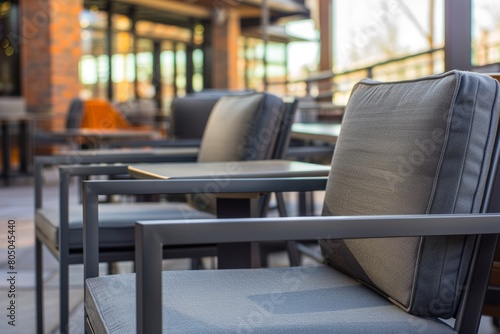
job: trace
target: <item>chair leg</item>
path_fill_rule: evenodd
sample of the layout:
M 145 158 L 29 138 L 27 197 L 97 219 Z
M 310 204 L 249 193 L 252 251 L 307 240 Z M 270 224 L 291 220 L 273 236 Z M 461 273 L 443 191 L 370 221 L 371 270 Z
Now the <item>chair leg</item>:
M 60 303 L 59 307 L 60 311 L 60 333 L 69 333 L 69 265 L 66 257 L 61 253 L 60 262 L 60 287 L 59 285 L 60 293 Z
M 289 260 L 290 264 L 290 266 L 294 267 L 295 266 L 300 266 L 301 262 L 301 257 L 296 245 L 296 241 L 286 241 L 286 247 Z
M 278 210 L 280 217 L 287 217 L 288 215 L 284 198 L 283 193 L 275 193 L 275 195 L 277 203 Z
M 36 293 L 37 330 L 37 334 L 43 334 L 44 330 L 43 297 L 43 248 L 42 244 L 39 239 L 35 237 L 36 241 L 35 250 L 35 261 L 36 283 Z
M 204 269 L 203 263 L 201 258 L 197 257 L 195 258 L 191 258 L 191 270 L 197 270 Z
M 301 262 L 301 257 L 300 253 L 297 248 L 295 241 L 286 241 L 286 247 L 289 260 L 291 266 L 300 266 Z M 275 193 L 276 198 L 278 206 L 280 217 L 286 217 L 288 216 L 285 202 L 284 198 L 283 193 Z
M 264 268 L 268 267 L 268 258 L 269 252 L 268 252 L 261 248 L 259 256 L 260 258 L 260 267 Z

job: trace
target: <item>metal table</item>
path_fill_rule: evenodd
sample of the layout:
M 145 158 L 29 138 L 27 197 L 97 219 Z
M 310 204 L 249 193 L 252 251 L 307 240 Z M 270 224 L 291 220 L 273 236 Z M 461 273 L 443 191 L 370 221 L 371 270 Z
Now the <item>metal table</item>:
M 19 173 L 28 174 L 31 147 L 30 132 L 30 124 L 35 119 L 33 115 L 26 113 L 8 113 L 6 114 L 0 114 L 0 120 L 2 136 L 2 176 L 5 185 L 9 186 L 12 169 L 10 164 L 11 160 L 11 147 L 10 128 L 12 124 L 17 124 L 19 128 L 19 163 L 20 161 Z

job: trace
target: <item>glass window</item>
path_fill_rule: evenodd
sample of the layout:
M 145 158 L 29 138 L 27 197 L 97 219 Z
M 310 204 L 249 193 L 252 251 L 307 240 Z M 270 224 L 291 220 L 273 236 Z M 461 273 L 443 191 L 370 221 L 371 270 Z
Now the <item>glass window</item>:
M 137 79 L 138 83 L 137 88 L 138 98 L 153 98 L 155 94 L 155 89 L 153 83 L 153 41 L 146 39 L 138 39 L 137 44 L 138 51 L 136 55 L 137 65 Z
M 162 93 L 163 105 L 166 109 L 169 115 L 169 109 L 171 105 L 172 100 L 175 95 L 174 79 L 175 61 L 175 57 L 174 46 L 172 42 L 163 42 L 161 46 L 162 50 L 160 56 L 161 77 L 162 83 Z
M 472 49 L 473 47 L 472 61 L 473 65 L 479 66 L 496 63 L 500 62 L 500 8 L 498 0 L 473 0 L 473 12 L 472 35 L 473 40 Z
M 336 41 L 335 68 L 340 71 L 347 69 L 358 68 L 386 60 L 443 46 L 444 9 L 444 0 L 433 0 L 413 2 L 404 1 L 379 1 L 354 0 L 347 2 L 339 1 L 335 3 L 334 16 L 334 40 Z
M 203 88 L 203 66 L 204 58 L 203 51 L 200 49 L 195 49 L 192 56 L 193 60 L 194 69 L 193 78 L 193 90 L 196 91 L 201 91 Z
M 97 67 L 97 62 L 95 57 L 91 55 L 82 56 L 79 66 L 79 70 L 81 81 L 83 85 L 93 85 L 98 82 Z
M 82 55 L 79 66 L 79 74 L 84 96 L 100 98 L 107 98 L 108 75 L 109 71 L 107 44 L 107 35 L 106 31 L 107 21 L 107 13 L 98 11 L 96 7 L 89 10 L 83 10 L 80 15 L 81 39 Z
M 360 69 L 350 74 L 337 75 L 335 79 L 335 89 L 334 102 L 339 103 L 345 103 L 352 87 L 359 79 L 370 75 L 379 80 L 393 80 L 410 79 L 444 71 L 444 52 L 438 51 L 382 65 L 373 66 L 379 63 L 434 49 L 438 49 L 444 47 L 444 0 L 410 1 L 378 0 L 374 1 L 366 0 L 336 1 L 333 9 L 334 21 L 334 72 L 339 73 L 350 70 Z
M 176 70 L 175 85 L 177 89 L 177 96 L 185 96 L 186 94 L 186 48 L 184 44 L 177 44 L 177 49 L 175 54 L 176 60 Z
M 80 71 L 80 79 L 84 90 L 84 94 L 91 97 L 107 98 L 107 92 L 109 81 L 109 70 L 107 36 L 107 13 L 100 11 L 92 6 L 89 10 L 84 10 L 80 15 L 80 25 L 82 29 L 81 37 L 82 45 L 82 56 L 79 67 Z M 135 98 L 134 85 L 136 72 L 135 65 L 136 61 L 133 50 L 134 39 L 132 35 L 129 31 L 131 27 L 131 20 L 125 16 L 121 15 L 113 15 L 112 26 L 113 26 L 112 41 L 112 56 L 111 60 L 112 72 L 113 98 L 117 101 L 124 101 Z

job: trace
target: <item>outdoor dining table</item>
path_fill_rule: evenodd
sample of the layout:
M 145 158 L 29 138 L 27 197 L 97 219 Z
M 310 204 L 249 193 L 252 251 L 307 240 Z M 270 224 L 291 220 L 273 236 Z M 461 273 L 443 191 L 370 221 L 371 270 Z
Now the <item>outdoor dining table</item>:
M 263 193 L 250 193 L 243 189 L 241 193 L 224 193 L 224 186 L 229 178 L 255 178 L 322 177 L 326 177 L 330 170 L 329 166 L 294 161 L 278 160 L 264 160 L 262 161 L 214 162 L 206 163 L 179 163 L 157 164 L 133 164 L 128 167 L 129 173 L 132 177 L 142 179 L 161 179 L 165 180 L 186 179 L 206 179 L 211 180 L 209 189 L 203 189 L 217 195 L 217 218 L 258 217 L 258 203 Z M 250 243 L 218 244 L 218 268 L 236 268 L 255 267 L 259 266 L 258 245 Z M 192 192 L 199 192 L 196 188 Z
M 18 138 L 19 136 L 19 152 L 18 150 L 19 158 L 19 172 L 27 175 L 28 173 L 31 149 L 30 132 L 30 123 L 36 118 L 32 115 L 24 112 L 22 113 L 5 113 L 7 114 L 0 113 L 0 130 L 2 134 L 1 141 L 2 139 L 2 176 L 5 185 L 9 185 L 12 171 L 11 165 L 11 145 L 10 128 L 11 124 L 17 124 L 19 129 Z
M 322 141 L 330 143 L 336 143 L 338 137 L 340 132 L 341 127 L 341 123 L 293 123 L 292 128 L 291 138 L 294 139 L 303 140 L 307 141 L 314 140 Z

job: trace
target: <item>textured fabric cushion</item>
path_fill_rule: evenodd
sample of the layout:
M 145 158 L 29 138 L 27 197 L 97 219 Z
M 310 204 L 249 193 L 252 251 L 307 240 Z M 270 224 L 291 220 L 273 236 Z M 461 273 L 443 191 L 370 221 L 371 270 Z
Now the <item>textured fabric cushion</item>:
M 253 93 L 249 90 L 207 90 L 199 92 L 191 93 L 183 97 L 177 97 L 172 101 L 171 124 L 172 137 L 178 139 L 201 139 L 203 135 L 209 116 L 215 104 L 221 97 L 229 95 L 243 95 Z
M 270 159 L 279 133 L 284 110 L 283 101 L 279 98 L 266 92 L 236 96 L 224 96 L 216 103 L 211 113 L 203 135 L 198 157 L 198 162 L 213 162 L 236 161 L 259 160 Z M 188 196 L 189 201 L 195 208 L 215 213 L 215 197 L 209 194 L 198 194 Z
M 486 179 L 498 123 L 498 83 L 487 76 L 472 73 L 453 71 L 444 74 L 411 81 L 380 83 L 369 80 L 362 81 L 354 89 L 347 107 L 334 155 L 325 197 L 324 215 L 373 215 L 443 213 L 480 213 Z M 349 240 L 326 240 L 321 242 L 323 253 L 328 263 L 361 280 L 413 314 L 447 318 L 454 314 L 467 271 L 473 244 L 473 237 L 437 237 Z
M 163 333 L 354 333 L 456 333 L 449 326 L 440 322 L 412 316 L 406 313 L 366 287 L 329 267 L 321 266 L 272 269 L 216 270 L 210 271 L 172 271 L 163 273 Z M 97 277 L 86 281 L 86 310 L 96 333 L 135 333 L 136 320 L 135 305 L 135 274 Z
M 171 124 L 172 137 L 178 139 L 201 139 L 210 114 L 213 107 L 220 98 L 222 96 L 213 96 L 207 95 L 197 96 L 187 95 L 189 96 L 175 98 L 172 103 L 172 126 Z
M 213 108 L 203 135 L 198 158 L 198 162 L 212 162 L 246 160 L 256 160 L 269 158 L 280 124 L 282 111 L 282 100 L 269 94 L 259 93 L 240 96 L 227 96 L 220 98 Z
M 195 210 L 186 204 L 182 203 L 120 203 L 118 204 L 104 204 L 99 206 L 100 245 L 106 247 L 115 247 L 130 246 L 135 244 L 134 234 L 135 222 L 139 220 L 184 219 L 213 218 L 212 214 Z M 36 227 L 57 249 L 59 246 L 59 210 L 55 208 L 42 208 L 37 211 L 35 221 Z M 69 245 L 70 249 L 82 249 L 83 231 L 83 213 L 81 205 L 70 205 L 69 224 Z

